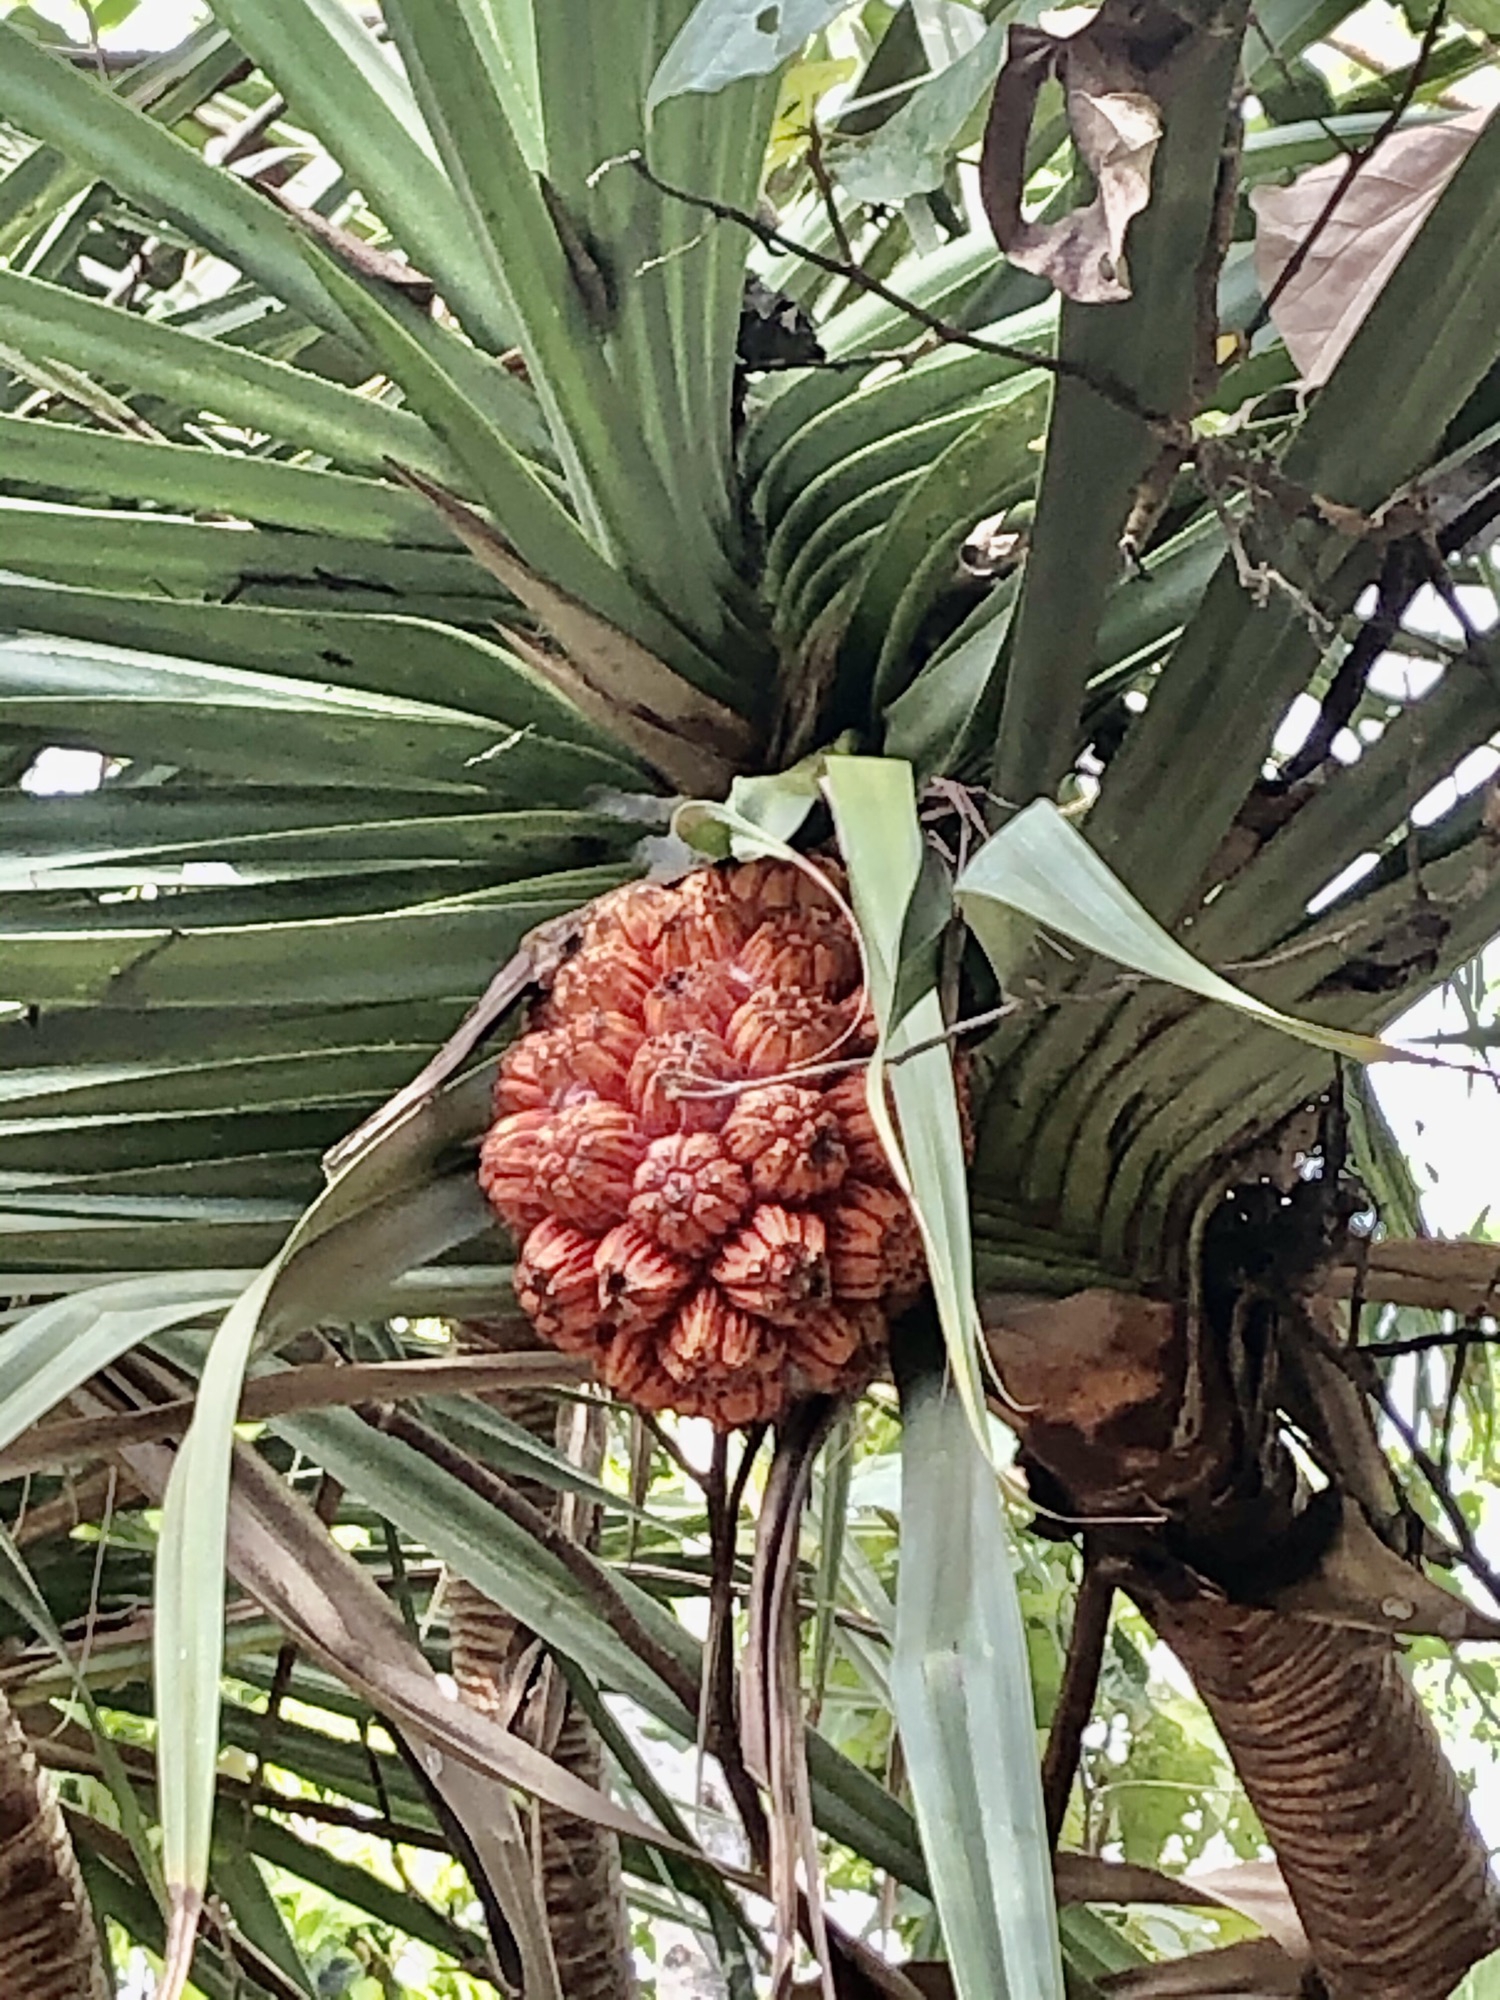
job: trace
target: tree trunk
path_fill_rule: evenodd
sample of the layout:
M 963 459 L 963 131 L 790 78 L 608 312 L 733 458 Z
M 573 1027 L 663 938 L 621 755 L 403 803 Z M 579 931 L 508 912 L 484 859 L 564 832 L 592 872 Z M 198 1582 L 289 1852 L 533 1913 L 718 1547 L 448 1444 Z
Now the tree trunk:
M 1461 1788 L 1391 1642 L 1380 1635 L 1222 1603 L 1175 1604 L 1136 1593 L 1144 1613 L 1183 1663 L 1222 1735 L 1276 1855 L 1325 1983 L 1336 2000 L 1443 2000 L 1473 1962 L 1500 1945 L 1500 1902 Z
M 452 1578 L 447 1593 L 453 1672 L 465 1701 L 523 1735 L 589 1784 L 600 1787 L 604 1780 L 602 1750 L 596 1732 L 526 1628 L 463 1579 Z M 533 1837 L 561 1989 L 569 2000 L 633 2000 L 636 1992 L 617 1838 L 549 1806 L 533 1807 Z M 497 1411 L 551 1443 L 561 1439 L 578 1409 L 540 1392 L 511 1391 L 485 1398 Z M 593 1524 L 582 1516 L 582 1505 L 536 1482 L 508 1482 L 531 1504 L 554 1519 L 573 1511 L 580 1539 L 588 1539 Z M 461 1328 L 463 1343 L 470 1351 L 531 1344 L 507 1326 Z
M 1214 1720 L 1273 1847 L 1330 2000 L 1442 2000 L 1472 1963 L 1500 1944 L 1500 1904 L 1484 1847 L 1438 1737 L 1385 1633 L 1271 1608 L 1280 1556 L 1295 1562 L 1307 1512 L 1275 1418 L 1274 1380 L 1243 1381 L 1211 1326 L 1196 1353 L 1189 1348 L 1189 1316 L 1163 1301 L 1096 1291 L 1057 1301 L 987 1301 L 990 1347 L 1011 1403 L 1000 1411 L 1019 1432 L 1034 1496 L 1057 1518 L 1091 1521 L 1090 1542 L 1187 1670 Z
M 51 1783 L 39 1766 L 14 1713 L 0 1694 L 0 1993 L 7 2000 L 110 2000 L 111 1990 L 93 1914 L 74 1852 Z

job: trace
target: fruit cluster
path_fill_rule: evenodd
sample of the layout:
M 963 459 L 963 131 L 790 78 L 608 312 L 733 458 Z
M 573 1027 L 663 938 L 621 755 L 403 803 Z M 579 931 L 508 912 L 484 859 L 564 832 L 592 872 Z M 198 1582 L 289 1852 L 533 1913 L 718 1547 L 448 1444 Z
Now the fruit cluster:
M 541 1336 L 564 1352 L 589 1356 L 606 1385 L 641 1408 L 704 1416 L 721 1428 L 777 1419 L 795 1395 L 855 1387 L 871 1375 L 884 1350 L 888 1319 L 913 1299 L 925 1277 L 920 1238 L 867 1109 L 864 1058 L 872 1048 L 856 943 L 844 912 L 819 883 L 793 864 L 760 861 L 698 870 L 672 884 L 634 883 L 594 904 L 532 1027 L 507 1050 L 496 1084 L 494 1121 L 481 1146 L 479 1184 L 519 1244 L 514 1290 Z

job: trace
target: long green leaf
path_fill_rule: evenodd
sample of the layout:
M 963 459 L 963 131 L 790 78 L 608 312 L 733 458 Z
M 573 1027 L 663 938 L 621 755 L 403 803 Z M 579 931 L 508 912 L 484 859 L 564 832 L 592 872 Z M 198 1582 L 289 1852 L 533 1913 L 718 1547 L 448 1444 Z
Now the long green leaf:
M 1226 1005 L 1312 1045 L 1365 1063 L 1398 1053 L 1380 1040 L 1283 1014 L 1213 972 L 1164 931 L 1093 850 L 1081 833 L 1048 800 L 1036 800 L 972 856 L 957 883 L 957 894 L 965 915 L 1003 978 L 1014 970 L 1027 941 L 1008 918 L 1016 912 L 1119 964 L 1203 998 Z
M 12 1443 L 91 1376 L 162 1329 L 221 1310 L 230 1294 L 222 1276 L 204 1270 L 133 1279 L 84 1291 L 37 1308 L 9 1327 L 0 1346 L 0 1450 Z
M 0 344 L 65 363 L 104 381 L 126 381 L 133 392 L 157 396 L 196 415 L 206 412 L 323 454 L 348 469 L 378 471 L 391 456 L 442 477 L 463 477 L 458 463 L 418 417 L 274 359 L 155 320 L 149 320 L 26 275 L 0 269 Z
M 408 546 L 452 548 L 452 538 L 414 496 L 378 482 L 267 460 L 99 433 L 73 425 L 0 415 L 0 474 L 6 487 L 40 488 L 165 505 L 178 511 L 211 510 L 256 522 Z
M 512 344 L 514 332 L 501 312 L 471 225 L 441 167 L 407 81 L 370 32 L 340 0 L 215 0 L 215 12 L 285 94 L 293 111 L 305 119 L 385 221 L 414 266 L 433 278 L 444 298 L 479 343 L 497 354 Z
M 711 645 L 725 626 L 725 612 L 704 553 L 703 520 L 682 509 L 646 448 L 636 411 L 611 378 L 604 356 L 601 318 L 607 311 L 579 267 L 580 245 L 566 245 L 538 178 L 528 167 L 463 15 L 402 0 L 391 0 L 386 15 L 430 130 L 491 256 L 493 282 L 517 326 L 585 528 L 600 551 L 641 578 L 684 628 Z M 550 572 L 554 581 L 586 597 L 591 593 L 565 573 Z M 501 524 L 514 536 L 524 524 L 502 511 Z M 698 550 L 700 561 L 683 560 L 689 550 Z
M 894 759 L 830 757 L 824 780 L 850 879 L 851 893 L 866 958 L 869 997 L 881 1038 L 867 1084 L 870 1106 L 911 1198 L 924 1243 L 929 1273 L 951 1368 L 979 1439 L 986 1435 L 963 1143 L 955 1084 L 939 996 L 932 988 L 894 1021 L 907 910 L 921 877 L 923 844 L 911 766 Z M 893 1131 L 884 1098 L 888 1081 L 898 1120 Z
M 1076 754 L 1082 700 L 1105 598 L 1121 573 L 1119 546 L 1135 488 L 1162 451 L 1162 436 L 1120 401 L 1088 385 L 1107 382 L 1141 410 L 1174 420 L 1188 415 L 1202 346 L 1201 273 L 1213 252 L 1217 174 L 1239 72 L 1239 48 L 1248 11 L 1247 0 L 1233 0 L 1212 18 L 1192 18 L 1168 59 L 1158 56 L 1145 81 L 1163 114 L 1163 137 L 1153 166 L 1151 203 L 1132 225 L 1129 238 L 1130 299 L 1106 306 L 1063 303 L 1057 352 L 1073 373 L 1057 382 L 1038 499 L 1037 520 L 1014 622 L 1002 717 L 992 764 L 992 783 L 999 796 L 1018 807 L 1053 789 Z M 1150 62 L 1149 33 L 1143 30 L 1140 60 Z
M 1168 924 L 1180 916 L 1262 767 L 1273 734 L 1294 696 L 1307 686 L 1325 649 L 1298 607 L 1279 594 L 1263 608 L 1253 604 L 1227 557 L 1155 684 L 1149 706 L 1106 773 L 1091 821 L 1091 836 L 1103 856 Z M 1445 429 L 1500 355 L 1500 123 L 1492 119 L 1479 136 L 1381 291 L 1287 451 L 1282 470 L 1299 485 L 1348 507 L 1378 509 L 1440 451 Z M 1292 525 L 1265 551 L 1269 562 L 1313 580 L 1322 610 L 1335 618 L 1351 607 L 1379 567 L 1376 547 L 1305 523 Z M 1360 424 L 1356 412 L 1375 406 L 1387 413 L 1380 425 Z
M 358 345 L 358 334 L 299 256 L 296 228 L 274 203 L 227 170 L 210 165 L 190 144 L 0 19 L 0 110 L 20 127 L 49 142 L 134 199 L 146 214 L 178 224 L 192 239 L 214 249 L 318 325 Z
M 890 1685 L 929 1872 L 958 2000 L 1061 2000 L 1063 1986 L 1026 1642 L 998 1484 L 962 1401 L 947 1381 L 941 1343 L 932 1336 L 925 1351 L 896 1357 L 902 1400 L 902 1545 Z
M 219 1743 L 220 1682 L 224 1651 L 224 1591 L 232 1434 L 246 1364 L 276 1265 L 260 1273 L 229 1311 L 208 1355 L 193 1421 L 178 1453 L 164 1500 L 157 1569 L 154 1640 L 156 1697 L 159 1717 L 157 1747 L 164 1867 L 171 1904 L 167 1991 L 174 2000 L 184 1985 L 208 1876 Z

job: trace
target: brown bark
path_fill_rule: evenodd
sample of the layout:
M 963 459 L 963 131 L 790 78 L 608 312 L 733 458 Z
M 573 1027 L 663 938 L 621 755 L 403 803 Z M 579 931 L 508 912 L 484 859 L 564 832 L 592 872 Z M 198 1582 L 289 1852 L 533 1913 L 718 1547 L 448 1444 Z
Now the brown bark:
M 1381 1635 L 1206 1600 L 1177 1606 L 1142 1594 L 1142 1609 L 1185 1666 L 1222 1735 L 1278 1859 L 1324 1981 L 1336 2000 L 1442 2000 L 1473 1962 L 1500 1945 L 1500 1901 L 1459 1783 L 1392 1643 Z
M 1500 1944 L 1500 1899 L 1457 1779 L 1388 1634 L 1272 1608 L 1280 1550 L 1295 1568 L 1306 1520 L 1275 1415 L 1276 1376 L 1263 1370 L 1250 1380 L 1213 1327 L 1195 1348 L 1188 1317 L 1165 1303 L 1095 1291 L 1051 1304 L 996 1301 L 988 1315 L 991 1349 L 1013 1405 L 1000 1411 L 1021 1435 L 1040 1497 L 1058 1512 L 1091 1521 L 1090 1537 L 1187 1670 L 1213 1718 L 1270 1840 L 1331 2000 L 1442 2000 L 1472 1963 Z
M 518 1731 L 590 1785 L 603 1786 L 603 1756 L 597 1734 L 527 1629 L 468 1582 L 453 1577 L 447 1591 L 453 1671 L 464 1699 L 482 1712 Z M 617 1838 L 591 1824 L 540 1804 L 533 1809 L 534 1845 L 561 1989 L 569 2000 L 633 2000 L 636 1993 Z M 537 1391 L 513 1391 L 486 1397 L 495 1409 L 551 1443 L 558 1437 L 560 1418 L 557 1400 Z M 471 1349 L 525 1343 L 528 1336 L 516 1327 L 463 1328 L 464 1345 Z M 560 1495 L 535 1481 L 513 1480 L 512 1488 L 551 1519 L 561 1515 Z
M 0 1694 L 0 1992 L 9 2000 L 110 2000 L 111 1990 L 90 1904 L 56 1797 L 28 1744 L 16 1717 Z

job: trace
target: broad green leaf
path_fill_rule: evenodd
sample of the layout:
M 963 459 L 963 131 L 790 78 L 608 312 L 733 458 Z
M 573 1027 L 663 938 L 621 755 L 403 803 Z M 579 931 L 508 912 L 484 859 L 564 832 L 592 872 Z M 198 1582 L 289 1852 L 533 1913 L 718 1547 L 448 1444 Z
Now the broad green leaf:
M 847 0 L 772 0 L 772 4 L 756 7 L 748 0 L 699 0 L 664 55 L 651 83 L 647 98 L 647 113 L 674 96 L 694 92 L 715 92 L 744 77 L 769 74 L 795 55 L 805 42 L 828 25 L 843 10 Z
M 922 83 L 870 137 L 841 146 L 834 158 L 838 183 L 857 201 L 865 203 L 899 203 L 913 195 L 931 192 L 942 185 L 959 138 L 994 80 L 1004 52 L 1009 26 L 1008 13 L 990 26 L 977 43 L 929 80 Z
M 1496 2000 L 1500 1995 L 1500 1951 L 1491 1954 L 1472 1967 L 1455 1989 L 1453 2000 Z
M 1212 19 L 1194 16 L 1169 62 L 1154 68 L 1150 87 L 1163 119 L 1163 137 L 1152 169 L 1150 203 L 1130 226 L 1128 257 L 1131 296 L 1106 308 L 1064 300 L 1060 316 L 1056 355 L 1070 372 L 1056 380 L 1032 535 L 1009 639 L 1010 651 L 1001 719 L 993 748 L 990 783 L 999 797 L 1019 807 L 1051 793 L 1071 765 L 1103 605 L 1120 572 L 1120 542 L 1141 483 L 1162 455 L 1160 432 L 1136 412 L 1160 412 L 1174 418 L 1192 405 L 1194 372 L 1200 365 L 1199 275 L 1219 227 L 1214 194 L 1232 96 L 1239 87 L 1241 38 L 1248 0 L 1235 0 Z M 1114 393 L 1102 396 L 1092 384 L 1109 383 Z
M 941 1346 L 933 1337 L 925 1354 L 896 1359 L 902 1395 L 902 1545 L 890 1685 L 912 1794 L 958 2000 L 1061 2000 L 1063 1985 L 1026 1641 L 998 1484 L 960 1396 L 948 1382 Z
M 737 776 L 730 787 L 727 802 L 729 812 L 756 826 L 775 841 L 791 842 L 819 800 L 827 756 L 848 747 L 843 738 L 828 752 L 816 752 L 782 772 L 761 776 Z
M 1397 1058 L 1398 1050 L 1376 1038 L 1281 1014 L 1208 968 L 1170 936 L 1113 874 L 1074 825 L 1048 800 L 1038 799 L 1015 817 L 970 859 L 955 888 L 969 924 L 985 946 L 1002 981 L 1013 971 L 1024 941 L 1008 918 L 1015 912 L 1119 964 L 1203 998 L 1227 1005 L 1312 1045 L 1363 1062 Z

